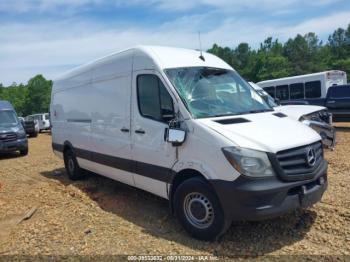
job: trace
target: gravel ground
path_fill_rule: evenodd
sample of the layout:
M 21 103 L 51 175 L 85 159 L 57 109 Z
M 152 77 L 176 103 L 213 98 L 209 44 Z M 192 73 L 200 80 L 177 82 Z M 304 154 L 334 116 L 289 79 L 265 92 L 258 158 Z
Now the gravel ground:
M 169 215 L 166 201 L 150 194 L 103 177 L 91 174 L 86 179 L 76 182 L 68 181 L 63 166 L 63 162 L 51 152 L 51 136 L 43 133 L 36 138 L 30 139 L 30 154 L 24 158 L 14 155 L 0 156 L 0 255 L 50 255 L 81 255 L 85 256 L 104 255 L 204 255 L 226 258 L 241 256 L 266 256 L 265 258 L 282 258 L 278 255 L 303 255 L 298 257 L 303 258 L 307 255 L 330 255 L 341 260 L 350 259 L 350 200 L 349 196 L 350 186 L 350 124 L 338 123 L 338 143 L 335 151 L 327 151 L 326 156 L 329 162 L 329 187 L 321 202 L 309 209 L 297 211 L 276 219 L 260 222 L 235 222 L 221 240 L 211 243 L 194 240 L 185 233 L 173 217 Z M 24 215 L 33 208 L 37 210 L 29 219 L 21 221 Z M 309 256 L 315 260 L 320 258 Z

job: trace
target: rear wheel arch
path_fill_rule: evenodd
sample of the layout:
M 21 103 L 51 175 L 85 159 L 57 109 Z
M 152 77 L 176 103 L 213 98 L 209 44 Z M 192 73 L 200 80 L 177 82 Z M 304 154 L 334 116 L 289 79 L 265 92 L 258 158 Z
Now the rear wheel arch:
M 63 154 L 65 153 L 69 150 L 73 152 L 74 154 L 74 148 L 72 144 L 68 141 L 65 141 L 63 145 Z
M 81 179 L 84 175 L 83 171 L 80 167 L 75 154 L 74 149 L 70 142 L 66 141 L 64 144 L 63 151 L 63 155 L 65 166 L 65 168 L 69 178 L 72 180 L 77 180 Z

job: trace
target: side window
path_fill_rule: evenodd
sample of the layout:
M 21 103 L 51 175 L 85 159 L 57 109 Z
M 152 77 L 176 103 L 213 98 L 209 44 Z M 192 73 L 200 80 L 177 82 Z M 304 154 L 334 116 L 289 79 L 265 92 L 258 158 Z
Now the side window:
M 304 84 L 302 83 L 292 83 L 294 84 L 290 84 L 290 98 L 293 99 L 303 99 L 304 97 Z
M 288 85 L 279 85 L 281 86 L 276 86 L 276 97 L 281 100 L 288 100 L 289 98 L 289 89 Z
M 330 97 L 333 98 L 350 98 L 350 86 L 334 86 L 330 88 Z
M 305 97 L 308 98 L 317 98 L 321 97 L 321 82 L 319 81 L 312 81 L 310 82 L 306 82 L 305 85 Z
M 153 119 L 158 121 L 167 122 L 174 118 L 173 102 L 171 97 L 163 84 L 157 76 L 149 74 L 150 75 L 139 75 L 137 78 L 137 87 L 138 103 L 140 114 L 145 117 Z
M 275 87 L 273 86 L 269 86 L 271 87 L 267 87 L 263 88 L 271 97 L 275 98 Z

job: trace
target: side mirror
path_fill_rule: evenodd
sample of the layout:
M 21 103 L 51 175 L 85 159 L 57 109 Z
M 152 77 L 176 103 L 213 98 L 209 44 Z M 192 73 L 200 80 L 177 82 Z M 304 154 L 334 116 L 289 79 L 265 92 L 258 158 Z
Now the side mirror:
M 184 142 L 186 137 L 186 133 L 184 130 L 173 128 L 166 128 L 165 133 L 166 133 L 165 137 L 167 142 L 168 142 L 173 144 L 173 146 L 179 146 Z
M 281 105 L 280 100 L 281 99 L 275 98 L 274 99 L 274 100 L 277 105 Z

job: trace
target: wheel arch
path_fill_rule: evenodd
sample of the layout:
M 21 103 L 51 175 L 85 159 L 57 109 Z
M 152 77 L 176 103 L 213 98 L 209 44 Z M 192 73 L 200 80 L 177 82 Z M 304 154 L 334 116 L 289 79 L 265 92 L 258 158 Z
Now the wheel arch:
M 207 178 L 200 172 L 197 170 L 189 168 L 187 168 L 175 173 L 169 186 L 168 196 L 169 200 L 169 207 L 171 214 L 174 214 L 173 199 L 173 197 L 177 188 L 184 182 L 189 179 L 196 177 L 199 177 L 203 179 L 208 182 L 209 186 L 210 184 Z
M 63 144 L 63 156 L 64 154 L 67 150 L 69 150 L 73 151 L 74 154 L 74 148 L 72 144 L 68 141 L 66 140 Z

